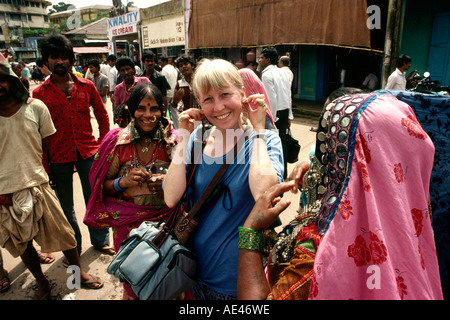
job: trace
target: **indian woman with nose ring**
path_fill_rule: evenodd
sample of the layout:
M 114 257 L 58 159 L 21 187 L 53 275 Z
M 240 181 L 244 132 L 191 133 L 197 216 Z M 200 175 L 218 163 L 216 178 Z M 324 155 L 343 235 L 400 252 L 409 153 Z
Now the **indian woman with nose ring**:
M 84 222 L 89 226 L 96 228 L 103 228 L 110 227 L 114 228 L 114 246 L 117 253 L 122 242 L 133 228 L 137 227 L 144 221 L 157 221 L 166 220 L 173 209 L 168 208 L 164 202 L 162 183 L 171 160 L 172 148 L 176 145 L 178 138 L 178 132 L 172 128 L 171 122 L 162 115 L 163 101 L 162 95 L 158 88 L 152 84 L 144 82 L 135 87 L 128 101 L 128 106 L 131 116 L 131 122 L 124 128 L 117 128 L 110 131 L 104 139 L 95 158 L 90 175 L 90 180 L 93 192 L 87 207 L 87 212 Z M 124 299 L 132 299 L 137 298 L 128 286 L 124 284 Z

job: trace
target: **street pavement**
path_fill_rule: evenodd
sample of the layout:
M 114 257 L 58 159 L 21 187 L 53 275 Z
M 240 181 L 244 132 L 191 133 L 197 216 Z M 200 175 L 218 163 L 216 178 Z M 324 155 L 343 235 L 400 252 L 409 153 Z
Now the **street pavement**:
M 81 258 L 82 268 L 89 273 L 100 276 L 104 282 L 104 287 L 98 290 L 76 289 L 71 287 L 71 275 L 63 265 L 63 256 L 61 252 L 54 253 L 55 259 L 54 263 L 41 265 L 45 275 L 49 279 L 52 289 L 52 295 L 53 299 L 76 300 L 122 300 L 122 284 L 113 276 L 105 271 L 112 260 L 111 256 L 102 254 L 94 249 L 90 243 L 88 229 L 82 222 L 85 212 L 85 208 L 80 181 L 76 172 L 74 178 L 74 196 L 75 210 L 83 237 Z M 300 142 L 301 146 L 299 161 L 308 161 L 308 154 L 315 141 L 315 133 L 310 131 L 311 127 L 316 127 L 321 108 L 319 104 L 297 101 L 294 110 L 294 119 L 291 126 L 292 135 Z M 0 293 L 0 300 L 31 300 L 36 289 L 36 282 L 31 274 L 19 258 L 13 258 L 6 250 L 2 249 L 4 267 L 8 270 L 12 286 L 6 293 Z M 284 196 L 291 201 L 291 205 L 280 216 L 282 223 L 285 224 L 295 217 L 299 201 L 299 195 L 288 192 Z M 115 126 L 112 122 L 112 108 L 109 98 L 106 106 L 110 116 L 111 129 Z M 92 122 L 95 136 L 98 136 L 98 129 L 95 119 L 92 114 Z M 294 164 L 288 164 L 288 173 L 292 171 Z M 37 85 L 33 83 L 30 90 L 34 89 Z M 39 249 L 39 245 L 35 244 L 35 248 Z

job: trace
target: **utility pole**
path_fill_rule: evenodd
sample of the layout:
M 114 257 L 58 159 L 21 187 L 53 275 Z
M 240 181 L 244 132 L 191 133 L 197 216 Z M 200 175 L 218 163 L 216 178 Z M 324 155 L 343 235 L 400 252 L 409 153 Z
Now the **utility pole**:
M 381 83 L 381 87 L 384 88 L 387 82 L 388 77 L 394 70 L 396 66 L 396 60 L 399 54 L 399 49 L 401 29 L 403 17 L 403 0 L 389 0 L 389 4 L 388 11 L 386 32 L 385 41 L 384 54 L 382 74 Z

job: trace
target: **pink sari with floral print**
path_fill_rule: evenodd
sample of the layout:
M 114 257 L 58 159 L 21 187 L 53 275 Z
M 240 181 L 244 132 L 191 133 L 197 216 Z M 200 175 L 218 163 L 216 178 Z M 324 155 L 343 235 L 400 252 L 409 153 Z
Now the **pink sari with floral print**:
M 309 299 L 443 299 L 435 245 L 430 219 L 429 204 L 429 186 L 434 154 L 434 146 L 430 138 L 422 129 L 410 107 L 389 95 L 381 95 L 372 101 L 360 115 L 354 142 L 354 151 L 347 172 L 351 174 L 347 184 L 343 190 L 338 207 L 329 223 L 316 254 Z

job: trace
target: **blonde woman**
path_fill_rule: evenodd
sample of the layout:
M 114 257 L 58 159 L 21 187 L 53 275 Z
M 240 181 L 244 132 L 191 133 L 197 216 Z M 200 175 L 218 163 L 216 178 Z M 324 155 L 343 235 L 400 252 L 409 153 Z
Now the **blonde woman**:
M 189 109 L 181 113 L 179 117 L 180 141 L 174 152 L 174 157 L 164 181 L 164 200 L 169 207 L 176 206 L 187 187 L 186 200 L 192 207 L 224 161 L 233 161 L 220 181 L 216 189 L 219 195 L 202 208 L 202 214 L 190 239 L 189 244 L 198 256 L 199 285 L 193 289 L 194 299 L 236 299 L 238 251 L 237 247 L 238 237 L 238 227 L 243 225 L 255 202 L 269 187 L 283 180 L 283 163 L 281 142 L 277 133 L 265 129 L 266 106 L 264 95 L 254 95 L 246 97 L 243 82 L 236 67 L 224 60 L 218 59 L 212 60 L 204 59 L 195 71 L 193 82 L 194 94 L 201 108 L 197 109 Z M 205 143 L 200 159 L 197 163 L 193 181 L 186 187 L 186 164 L 190 162 L 194 139 L 202 139 L 202 135 Z M 206 119 L 213 127 L 203 135 L 200 130 L 193 129 Z M 246 125 L 243 121 L 242 112 L 245 107 L 250 124 Z M 237 142 L 239 149 L 235 159 L 234 146 Z M 252 106 L 259 106 L 253 110 Z

